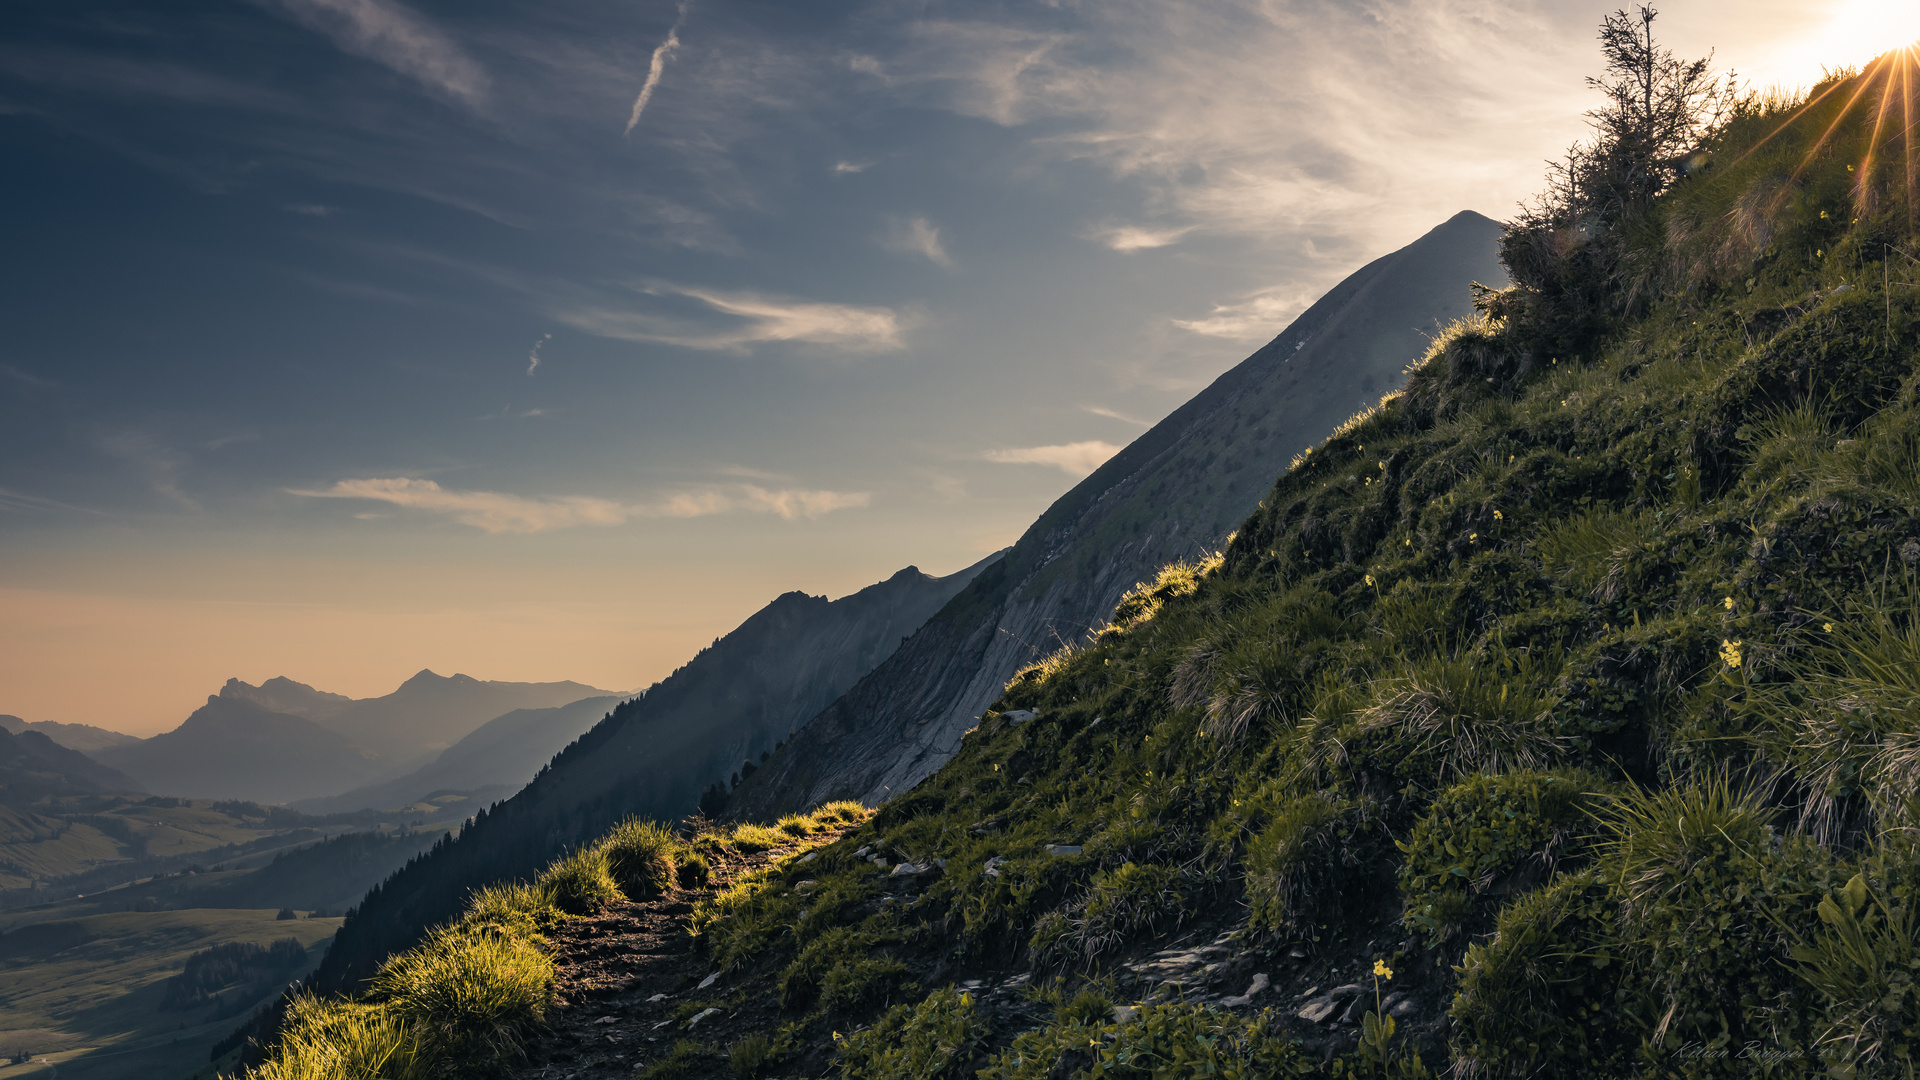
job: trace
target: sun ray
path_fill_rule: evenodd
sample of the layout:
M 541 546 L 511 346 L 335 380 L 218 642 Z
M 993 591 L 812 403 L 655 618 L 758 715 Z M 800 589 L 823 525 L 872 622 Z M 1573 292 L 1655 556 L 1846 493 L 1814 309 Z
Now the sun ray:
M 1751 146 L 1732 162 L 1728 167 L 1736 166 L 1793 125 L 1827 97 L 1846 85 L 1846 80 L 1838 80 L 1796 111 L 1771 132 Z
M 1847 118 L 1871 85 L 1873 69 L 1879 67 L 1887 68 L 1887 78 L 1891 78 L 1892 59 L 1889 53 L 1874 60 L 1865 72 L 1856 77 L 1859 84 L 1853 95 L 1834 117 L 1815 143 L 1807 152 L 1801 163 L 1790 176 L 1796 181 L 1804 170 L 1813 163 L 1822 149 Z
M 1874 199 L 1871 178 L 1877 149 L 1881 141 L 1881 135 L 1887 118 L 1892 109 L 1894 84 L 1890 71 L 1883 82 L 1880 104 L 1875 117 L 1873 133 L 1867 144 L 1856 188 L 1856 204 L 1864 209 L 1873 207 Z

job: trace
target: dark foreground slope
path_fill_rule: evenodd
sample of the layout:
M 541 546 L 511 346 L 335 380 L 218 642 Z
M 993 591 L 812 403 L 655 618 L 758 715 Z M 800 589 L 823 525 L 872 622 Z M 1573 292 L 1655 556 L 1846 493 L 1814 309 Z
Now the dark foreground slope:
M 1249 513 L 1287 460 L 1404 378 L 1404 370 L 1439 326 L 1471 311 L 1468 283 L 1505 281 L 1497 256 L 1498 224 L 1464 211 L 1401 250 L 1375 260 L 1343 281 L 1273 340 L 1148 431 L 1053 504 L 1027 531 L 1006 558 L 983 574 L 888 660 L 800 731 L 787 748 L 740 790 L 728 813 L 756 819 L 837 797 L 875 802 L 906 789 L 940 765 L 1017 668 L 1104 623 L 1125 590 L 1168 561 L 1212 549 Z
M 459 911 L 469 890 L 498 880 L 531 875 L 562 849 L 598 834 L 629 814 L 673 820 L 693 811 L 702 790 L 760 757 L 882 659 L 980 570 L 980 564 L 941 579 L 912 568 L 835 602 L 800 592 L 784 594 L 639 698 L 621 705 L 561 753 L 513 798 L 482 814 L 456 839 L 443 843 L 367 896 L 343 930 L 315 979 L 333 989 L 365 977 L 391 952 L 410 943 L 424 926 Z

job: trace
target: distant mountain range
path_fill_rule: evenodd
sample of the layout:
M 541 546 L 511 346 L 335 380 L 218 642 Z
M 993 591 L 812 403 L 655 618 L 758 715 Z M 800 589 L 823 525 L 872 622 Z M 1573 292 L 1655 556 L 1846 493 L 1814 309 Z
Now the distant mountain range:
M 40 732 L 61 746 L 84 753 L 140 741 L 138 737 L 89 725 L 50 721 L 28 722 L 19 717 L 0 713 L 0 728 L 15 734 L 30 730 Z
M 405 807 L 441 792 L 495 790 L 506 796 L 526 784 L 540 767 L 614 708 L 623 699 L 612 695 L 587 698 L 554 708 L 513 710 L 486 723 L 440 754 L 434 761 L 409 774 L 342 793 L 295 802 L 291 808 L 313 814 L 344 812 L 364 808 L 391 809 Z
M 1084 637 L 1107 620 L 1126 590 L 1170 561 L 1211 551 L 1252 511 L 1294 455 L 1325 437 L 1336 425 L 1403 383 L 1405 368 L 1425 351 L 1428 333 L 1471 311 L 1471 281 L 1503 286 L 1508 278 L 1498 259 L 1499 223 L 1464 211 L 1409 245 L 1358 270 L 1308 309 L 1279 335 L 1128 446 L 1052 505 L 993 568 L 981 575 L 876 669 L 802 728 L 784 749 L 736 792 L 727 813 L 757 820 L 839 797 L 877 803 L 916 784 L 953 754 L 963 734 L 1021 666 Z
M 343 985 L 369 973 L 389 952 L 458 908 L 472 887 L 536 872 L 558 850 L 631 815 L 672 820 L 693 811 L 704 786 L 725 782 L 748 761 L 755 761 L 879 663 L 997 556 L 946 577 L 934 578 L 913 567 L 837 601 L 796 591 L 780 596 L 640 697 L 624 702 L 559 754 L 518 794 L 481 815 L 457 837 L 425 854 L 366 896 L 315 978 L 325 985 Z
M 577 682 L 527 683 L 484 681 L 460 674 L 444 677 L 423 669 L 388 695 L 360 700 L 326 692 L 285 677 L 270 678 L 257 687 L 234 678 L 175 729 L 143 740 L 75 725 L 56 725 L 79 730 L 50 735 L 92 739 L 91 756 L 158 794 L 257 801 L 272 804 L 332 796 L 421 768 L 491 721 L 522 710 L 548 711 L 588 698 L 603 703 L 547 720 L 567 730 L 546 730 L 536 717 L 507 722 L 502 732 L 480 740 L 492 753 L 477 748 L 442 769 L 443 787 L 467 788 L 524 782 L 550 753 L 589 727 L 615 695 Z M 357 803 L 336 809 L 394 808 L 377 803 Z M 431 791 L 403 785 L 416 798 Z
M 79 751 L 59 745 L 45 733 L 30 729 L 15 732 L 9 726 L 0 728 L 0 805 L 24 806 L 49 796 L 84 795 L 142 791 L 140 785 L 128 776 L 91 759 Z

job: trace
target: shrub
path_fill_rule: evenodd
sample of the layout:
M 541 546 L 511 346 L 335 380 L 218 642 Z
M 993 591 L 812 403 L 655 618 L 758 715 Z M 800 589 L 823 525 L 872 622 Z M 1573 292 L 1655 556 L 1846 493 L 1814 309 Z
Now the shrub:
M 1151 930 L 1167 930 L 1182 923 L 1192 912 L 1192 899 L 1184 873 L 1170 866 L 1127 862 L 1116 868 L 1096 873 L 1080 895 L 1053 924 L 1045 919 L 1028 946 L 1031 954 L 1040 961 L 1093 963 L 1102 955 L 1121 948 L 1139 934 Z
M 1478 773 L 1544 768 L 1562 748 L 1562 740 L 1551 731 L 1550 715 L 1558 699 L 1540 688 L 1530 669 L 1508 675 L 1468 656 L 1454 658 L 1438 657 L 1416 662 L 1403 678 L 1378 683 L 1374 704 L 1360 715 L 1359 731 L 1372 736 L 1367 745 L 1368 757 L 1396 775 L 1432 777 L 1448 782 Z
M 840 959 L 827 970 L 820 983 L 819 1006 L 829 1013 L 856 1014 L 891 1000 L 895 995 L 913 984 L 912 969 L 906 964 L 890 956 L 857 956 Z
M 1597 775 L 1576 769 L 1560 773 L 1527 772 L 1475 777 L 1444 791 L 1415 825 L 1406 842 L 1395 841 L 1406 857 L 1398 875 L 1408 924 L 1425 930 L 1436 942 L 1456 930 L 1476 898 L 1492 893 L 1523 891 L 1525 884 L 1544 881 L 1561 861 L 1581 850 L 1580 838 L 1594 826 L 1586 810 L 1605 785 Z
M 677 883 L 683 888 L 695 888 L 704 887 L 710 879 L 711 869 L 706 855 L 699 851 L 687 848 L 676 853 L 674 857 L 674 876 Z
M 613 829 L 600 843 L 613 879 L 624 894 L 630 899 L 639 900 L 657 896 L 667 891 L 676 879 L 676 859 L 683 846 L 669 828 L 655 822 L 629 819 Z
M 612 874 L 608 853 L 598 845 L 579 849 L 555 862 L 541 876 L 539 884 L 545 888 L 552 903 L 561 912 L 571 915 L 592 915 L 623 896 Z
M 763 1034 L 753 1034 L 735 1043 L 728 1049 L 729 1067 L 737 1080 L 755 1080 L 774 1057 L 772 1040 Z
M 543 886 L 520 883 L 508 883 L 484 887 L 470 894 L 467 909 L 457 924 L 464 932 L 493 934 L 506 937 L 539 940 L 541 934 L 551 927 L 561 913 L 554 905 L 550 890 Z
M 1284 800 L 1273 809 L 1270 822 L 1250 845 L 1246 858 L 1246 885 L 1255 924 L 1277 929 L 1298 931 L 1332 911 L 1379 846 L 1370 804 L 1316 794 Z
M 674 1080 L 700 1068 L 713 1056 L 714 1051 L 709 1045 L 692 1040 L 682 1039 L 676 1041 L 666 1057 L 650 1064 L 639 1074 L 647 1080 Z
M 492 1073 L 521 1055 L 527 1037 L 543 1024 L 554 980 L 554 962 L 530 941 L 489 934 L 468 934 L 444 927 L 431 933 L 419 946 L 390 960 L 373 979 L 370 998 L 411 1030 L 418 1052 L 433 1072 L 457 1077 Z
M 1292 1075 L 1305 1076 L 1318 1072 L 1316 1064 L 1300 1052 L 1293 1037 L 1281 1029 L 1269 1027 L 1266 1015 L 1250 1020 L 1199 1005 L 1141 1006 L 1124 1024 L 1106 1026 L 1091 1043 L 1099 1046 L 1097 1075 L 1125 1080 L 1199 1080 L 1218 1077 L 1222 1080 L 1261 1080 Z
M 300 995 L 290 1001 L 270 1058 L 247 1074 L 254 1080 L 421 1080 L 430 1075 L 415 1056 L 412 1035 L 399 1019 L 380 1006 Z
M 836 1034 L 844 1076 L 849 1080 L 932 1080 L 962 1077 L 962 1067 L 970 1061 L 986 1031 L 970 995 L 948 988 L 937 990 L 918 1003 L 894 1006 L 870 1027 L 843 1038 Z
M 1913 1048 L 1920 1044 L 1920 910 L 1916 910 L 1920 880 L 1912 850 L 1883 850 L 1873 853 L 1844 887 L 1821 898 L 1815 910 L 1823 929 L 1809 936 L 1793 935 L 1798 942 L 1791 950 L 1800 978 L 1819 995 L 1824 1010 L 1813 1039 L 1833 1061 L 1836 1075 L 1914 1072 Z M 1794 923 L 1797 912 L 1782 913 Z

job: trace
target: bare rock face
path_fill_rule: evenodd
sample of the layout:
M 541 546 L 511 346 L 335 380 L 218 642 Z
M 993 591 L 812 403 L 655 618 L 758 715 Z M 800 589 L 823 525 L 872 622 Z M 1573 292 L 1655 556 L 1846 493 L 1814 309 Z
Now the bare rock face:
M 1505 283 L 1497 256 L 1498 222 L 1464 211 L 1407 247 L 1367 265 L 1331 291 L 1274 339 L 1111 459 L 1049 508 L 1002 560 L 985 570 L 884 662 L 803 727 L 785 749 L 736 791 L 727 815 L 757 821 L 836 798 L 856 798 L 873 805 L 909 788 L 951 758 L 963 736 L 1018 669 L 1103 625 L 1127 590 L 1170 561 L 1211 550 L 1242 522 L 1296 453 L 1320 441 L 1351 414 L 1401 385 L 1405 368 L 1427 348 L 1422 332 L 1471 313 L 1470 282 Z

